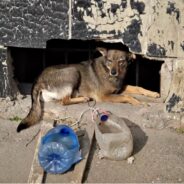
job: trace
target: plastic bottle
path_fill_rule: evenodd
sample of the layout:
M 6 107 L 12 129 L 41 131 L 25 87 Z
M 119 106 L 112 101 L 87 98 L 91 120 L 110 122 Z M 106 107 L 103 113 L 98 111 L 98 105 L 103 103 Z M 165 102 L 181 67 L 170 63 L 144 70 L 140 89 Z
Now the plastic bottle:
M 123 118 L 121 118 L 109 112 L 102 112 L 97 115 L 96 120 L 95 129 L 95 133 L 96 139 L 100 149 L 99 153 L 99 157 L 102 158 L 106 158 L 114 160 L 122 160 L 126 159 L 132 154 L 133 148 L 133 138 L 131 132 L 129 128 L 126 124 Z
M 75 133 L 69 126 L 63 125 L 59 125 L 47 132 L 47 134 L 43 137 L 42 138 L 41 143 L 39 148 L 38 157 L 39 162 L 42 167 L 46 172 L 54 174 L 60 174 L 65 172 L 70 169 L 73 164 L 78 162 L 82 159 L 81 157 L 81 153 L 79 150 L 80 147 L 77 135 Z

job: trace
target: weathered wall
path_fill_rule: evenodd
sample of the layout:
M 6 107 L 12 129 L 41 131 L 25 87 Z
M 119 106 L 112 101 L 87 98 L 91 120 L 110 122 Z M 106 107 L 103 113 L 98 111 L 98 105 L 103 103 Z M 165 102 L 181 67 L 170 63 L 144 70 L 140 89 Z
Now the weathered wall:
M 170 1 L 154 0 L 126 0 L 96 1 L 92 0 L 87 3 L 82 3 L 86 0 L 77 0 L 74 7 L 74 19 L 82 23 L 82 22 L 86 24 L 86 35 L 89 32 L 92 38 L 107 39 L 112 39 L 116 38 L 121 40 L 125 44 L 134 52 L 139 53 L 150 56 L 157 57 L 184 57 L 184 33 L 183 29 L 184 23 L 184 1 L 180 1 L 174 0 Z M 74 37 L 81 38 L 77 35 L 73 34 Z
M 7 95 L 10 95 L 10 86 L 8 82 L 8 72 L 6 60 L 7 51 L 6 48 L 2 47 L 0 49 L 0 78 L 1 78 L 0 82 L 1 92 L 1 96 L 4 97 Z
M 129 47 L 131 51 L 153 57 L 179 57 L 184 58 L 184 33 L 183 29 L 184 25 L 184 0 L 170 0 L 168 1 L 158 0 L 85 0 L 0 0 L 0 45 L 24 47 L 33 47 L 42 48 L 46 47 L 46 41 L 50 39 L 92 39 L 109 40 L 114 41 L 115 39 L 121 41 Z
M 69 7 L 68 0 L 1 0 L 0 3 L 0 45 L 12 46 L 21 47 L 34 47 L 41 48 L 46 46 L 46 41 L 49 39 L 59 38 L 64 39 L 68 39 L 68 13 Z
M 5 47 L 0 46 L 0 97 L 8 97 L 6 96 L 14 97 L 16 96 L 17 90 L 15 83 L 14 79 L 13 81 L 12 69 L 12 65 L 10 55 L 7 48 Z

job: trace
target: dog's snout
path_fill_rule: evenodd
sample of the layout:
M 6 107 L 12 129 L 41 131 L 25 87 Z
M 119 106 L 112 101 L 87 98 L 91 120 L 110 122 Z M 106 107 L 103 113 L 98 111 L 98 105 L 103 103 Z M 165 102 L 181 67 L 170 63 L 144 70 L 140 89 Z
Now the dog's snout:
M 116 69 L 113 68 L 111 71 L 111 75 L 113 76 L 117 75 L 117 73 Z

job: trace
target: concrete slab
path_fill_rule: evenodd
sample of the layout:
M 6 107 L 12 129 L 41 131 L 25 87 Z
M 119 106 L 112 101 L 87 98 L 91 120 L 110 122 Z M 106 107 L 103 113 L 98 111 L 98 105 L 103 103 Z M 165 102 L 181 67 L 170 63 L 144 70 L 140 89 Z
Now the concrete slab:
M 117 115 L 126 119 L 127 123 L 131 130 L 134 138 L 134 151 L 133 155 L 135 158 L 133 164 L 128 164 L 127 161 L 113 161 L 104 159 L 100 160 L 98 157 L 98 147 L 95 143 L 90 154 L 90 161 L 88 164 L 84 179 L 84 183 L 119 183 L 158 182 L 173 183 L 184 182 L 184 149 L 183 145 L 184 139 L 184 134 L 179 134 L 167 127 L 169 121 L 168 117 L 164 112 L 163 105 L 160 103 L 149 103 L 148 105 L 140 106 L 132 106 L 128 104 L 122 104 L 103 103 L 99 104 L 96 104 L 96 106 L 110 111 Z M 36 134 L 40 125 L 35 126 L 18 134 L 16 132 L 16 128 L 19 122 L 14 121 L 10 119 L 16 116 L 22 118 L 26 115 L 30 106 L 30 95 L 29 97 L 13 102 L 7 99 L 5 100 L 0 100 L 0 163 L 0 182 L 17 183 L 27 182 L 27 179 L 29 174 L 35 147 L 35 139 L 26 147 L 26 144 L 28 144 Z M 66 106 L 57 105 L 51 106 L 49 103 L 48 107 L 54 112 L 59 108 L 61 112 L 60 116 L 65 117 L 69 115 L 77 119 L 80 117 L 81 113 L 88 108 L 88 104 L 81 104 Z M 89 112 L 83 119 L 82 123 L 85 123 L 86 118 L 91 118 L 91 114 Z

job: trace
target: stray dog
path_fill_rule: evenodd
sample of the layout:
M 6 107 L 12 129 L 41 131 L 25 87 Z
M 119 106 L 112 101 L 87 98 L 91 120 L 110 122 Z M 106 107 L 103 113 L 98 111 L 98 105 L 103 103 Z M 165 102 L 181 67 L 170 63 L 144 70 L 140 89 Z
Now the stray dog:
M 159 97 L 158 93 L 147 90 L 140 87 L 130 86 L 125 86 L 123 89 L 123 80 L 125 76 L 127 68 L 128 62 L 135 59 L 135 54 L 119 50 L 115 50 L 103 48 L 96 48 L 102 55 L 101 57 L 78 64 L 65 65 L 61 65 L 49 67 L 44 70 L 33 87 L 32 94 L 32 105 L 30 111 L 25 119 L 24 118 L 17 128 L 17 132 L 21 132 L 20 131 L 38 123 L 42 119 L 43 113 L 43 103 L 53 100 L 57 100 L 61 101 L 63 105 L 75 104 L 76 103 L 86 102 L 92 99 L 96 100 L 98 102 L 114 102 L 129 103 L 135 105 L 140 103 L 137 99 L 120 93 L 124 90 L 123 92 L 140 94 L 152 97 Z

